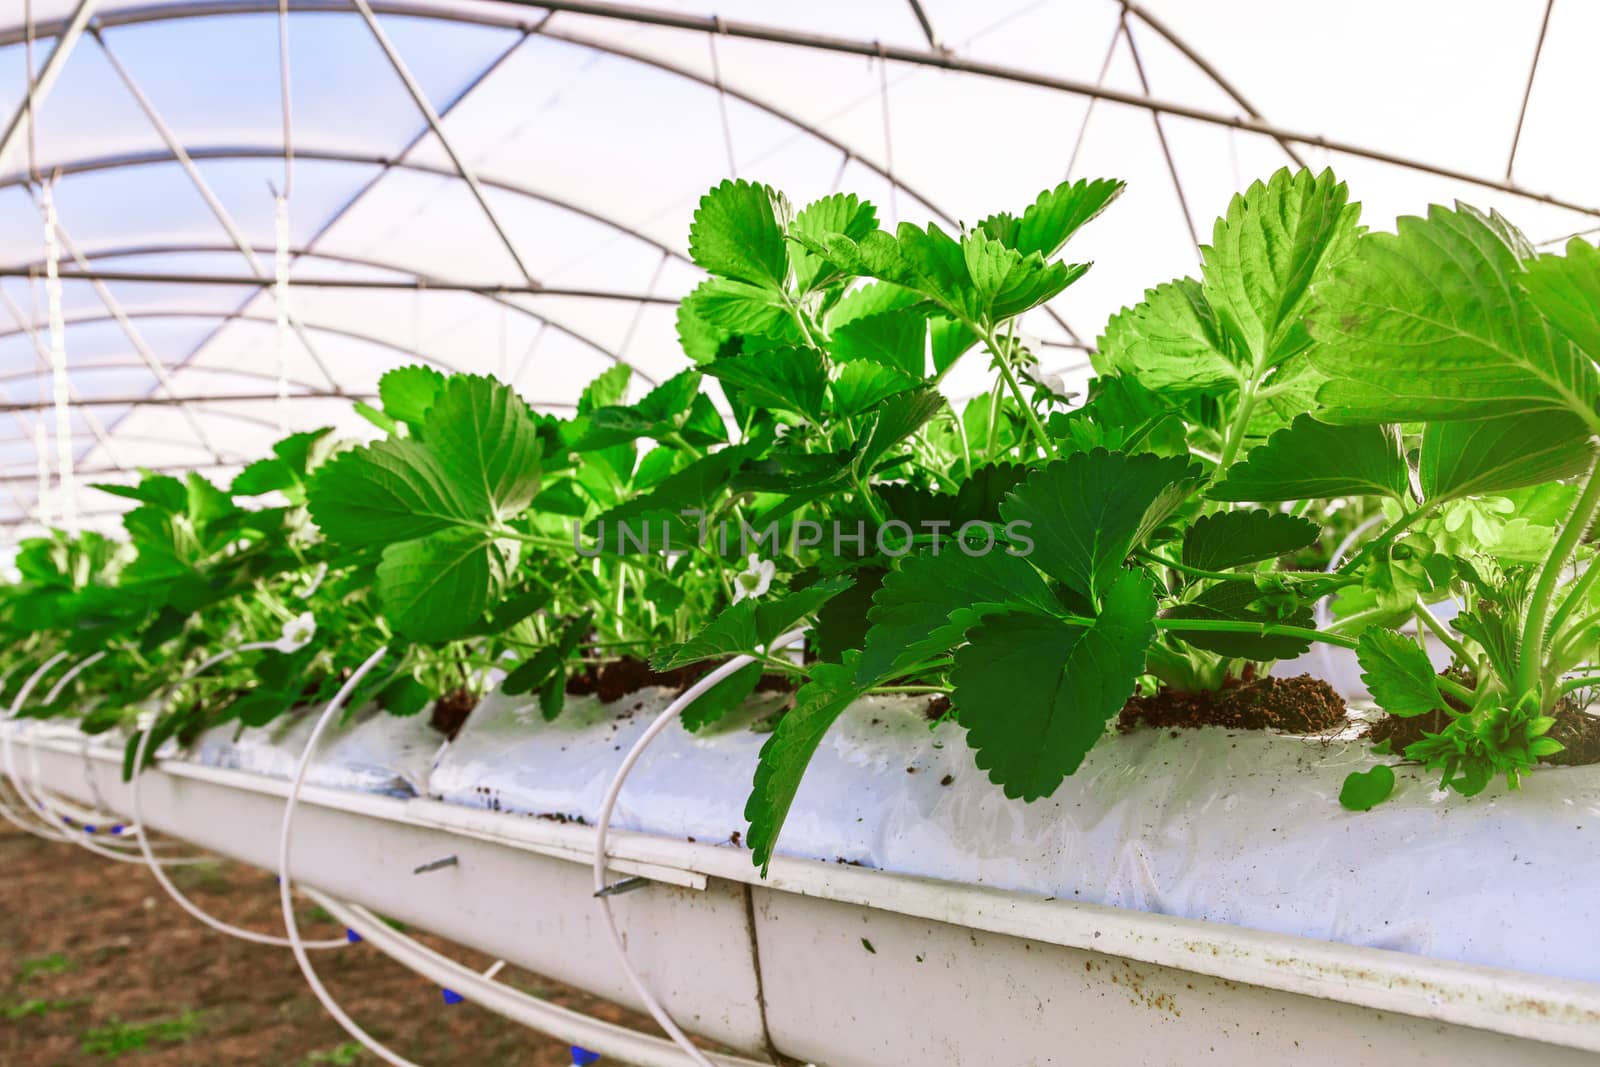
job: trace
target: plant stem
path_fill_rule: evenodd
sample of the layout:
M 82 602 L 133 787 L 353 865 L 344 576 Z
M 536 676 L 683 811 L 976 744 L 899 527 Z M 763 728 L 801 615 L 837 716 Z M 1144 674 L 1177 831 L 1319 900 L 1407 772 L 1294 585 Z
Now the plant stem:
M 1555 543 L 1543 564 L 1529 604 L 1524 624 L 1518 668 L 1517 686 L 1521 693 L 1529 692 L 1536 686 L 1543 667 L 1546 630 L 1551 601 L 1560 579 L 1560 572 L 1577 548 L 1600 508 L 1600 456 L 1589 471 L 1584 487 Z
M 1252 377 L 1241 386 L 1240 402 L 1224 440 L 1223 448 L 1218 459 L 1218 472 L 1219 476 L 1229 468 L 1236 457 L 1244 439 L 1249 421 L 1253 414 L 1258 398 L 1256 378 Z
M 1428 501 L 1405 513 L 1379 537 L 1368 542 L 1354 555 L 1338 568 L 1337 574 L 1347 576 L 1353 573 L 1376 552 L 1381 549 L 1386 550 L 1398 536 L 1432 511 L 1436 505 L 1437 501 Z
M 1202 632 L 1242 633 L 1265 637 L 1270 636 L 1296 637 L 1308 640 L 1318 641 L 1353 650 L 1358 646 L 1356 640 L 1339 634 L 1309 628 L 1277 624 L 1254 623 L 1237 620 L 1218 620 L 1157 618 L 1152 624 L 1159 630 L 1183 630 Z M 1081 619 L 1083 625 L 1093 625 L 1093 620 Z
M 1027 401 L 1008 363 L 1008 354 L 1002 350 L 992 330 L 984 334 L 985 343 L 995 357 L 995 363 L 1004 382 L 1021 407 L 1030 429 L 1042 448 L 1047 458 L 1058 458 L 1058 453 L 1053 443 L 1049 438 L 1031 405 Z
M 1593 675 L 1568 680 L 1563 683 L 1560 690 L 1561 695 L 1592 686 L 1600 686 L 1600 675 Z
M 954 688 L 946 686 L 919 686 L 911 685 L 909 686 L 875 686 L 868 690 L 869 693 L 880 694 L 908 694 L 919 695 L 952 693 Z

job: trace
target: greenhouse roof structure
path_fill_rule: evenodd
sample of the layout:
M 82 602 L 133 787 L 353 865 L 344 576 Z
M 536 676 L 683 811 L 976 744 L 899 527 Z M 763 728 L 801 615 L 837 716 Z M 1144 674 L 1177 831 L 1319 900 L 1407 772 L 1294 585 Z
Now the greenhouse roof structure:
M 288 430 L 328 425 L 369 436 L 352 402 L 372 395 L 381 372 L 409 361 L 503 376 L 536 405 L 559 412 L 612 360 L 632 364 L 638 391 L 687 365 L 675 335 L 675 305 L 702 277 L 686 255 L 689 218 L 705 189 L 730 175 L 770 183 L 800 201 L 844 189 L 873 200 L 884 223 L 933 221 L 949 228 L 1007 201 L 1019 208 L 1064 177 L 1124 177 L 1129 192 L 1073 249 L 1095 269 L 1024 324 L 1045 368 L 1081 380 L 1099 329 L 1151 279 L 1193 273 L 1212 219 L 1233 191 L 1287 164 L 1336 167 L 1376 227 L 1423 203 L 1460 199 L 1510 215 L 1535 241 L 1553 243 L 1600 226 L 1595 139 L 1572 137 L 1572 101 L 1595 98 L 1600 76 L 1583 46 L 1600 38 L 1600 8 L 1549 1 L 1292 6 L 1261 0 L 1055 0 L 990 5 L 931 0 L 786 4 L 652 0 L 650 6 L 510 0 L 8 0 L 0 17 L 0 509 L 10 543 L 48 523 L 114 529 L 124 502 L 87 487 L 151 468 L 200 468 L 222 480 Z

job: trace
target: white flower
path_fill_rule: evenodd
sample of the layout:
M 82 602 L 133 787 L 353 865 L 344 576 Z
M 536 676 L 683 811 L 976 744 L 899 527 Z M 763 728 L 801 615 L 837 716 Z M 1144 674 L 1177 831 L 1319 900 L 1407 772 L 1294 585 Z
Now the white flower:
M 761 560 L 758 554 L 752 553 L 749 557 L 748 567 L 734 575 L 734 603 L 749 598 L 759 598 L 767 592 L 775 574 L 775 562 Z
M 315 635 L 316 625 L 313 615 L 307 611 L 284 623 L 280 637 L 274 644 L 275 649 L 284 654 L 292 654 L 305 647 Z

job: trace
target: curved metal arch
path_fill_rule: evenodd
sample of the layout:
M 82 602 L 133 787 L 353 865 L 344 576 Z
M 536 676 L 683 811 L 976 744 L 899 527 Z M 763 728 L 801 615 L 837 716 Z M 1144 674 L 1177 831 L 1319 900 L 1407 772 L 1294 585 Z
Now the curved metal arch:
M 609 216 L 552 194 L 507 180 L 479 175 L 480 184 L 501 192 L 530 199 L 587 219 L 686 263 L 692 263 L 686 253 Z M 370 166 L 375 168 L 403 170 L 459 180 L 453 168 L 376 153 L 360 153 L 295 145 L 295 159 Z M 134 166 L 176 164 L 181 162 L 174 153 L 161 149 L 142 152 L 133 152 L 52 163 L 51 173 L 66 176 L 86 174 Z M 282 147 L 231 144 L 186 147 L 187 154 L 196 161 L 255 159 L 282 159 Z M 28 175 L 19 172 L 0 179 L 0 190 L 29 184 Z
M 1600 216 L 1600 208 L 1537 192 L 1513 182 L 1477 175 L 1395 153 L 1282 127 L 1254 118 L 1244 118 L 998 63 L 966 59 L 958 55 L 740 21 L 635 6 L 568 0 L 493 0 L 508 6 L 610 19 L 880 59 L 985 77 L 1093 98 L 1337 152 L 1495 190 L 1591 216 Z M 277 0 L 186 0 L 180 3 L 129 9 L 100 16 L 100 25 L 127 25 L 179 18 L 277 10 Z M 493 17 L 487 10 L 471 14 L 377 0 L 374 10 L 397 16 L 430 17 L 541 33 L 538 24 L 527 19 Z M 287 0 L 292 11 L 347 11 L 341 0 Z M 67 20 L 59 19 L 35 27 L 35 36 L 52 36 L 62 31 Z M 21 28 L 0 34 L 0 45 L 22 40 Z M 595 44 L 596 49 L 623 54 L 612 46 Z M 898 181 L 906 192 L 919 195 Z
M 271 326 L 277 325 L 275 317 L 256 315 L 210 309 L 154 309 L 124 312 L 130 320 L 177 319 L 197 319 L 211 321 L 239 321 Z M 413 359 L 430 364 L 450 373 L 460 373 L 459 369 L 446 361 L 428 355 L 404 345 L 345 327 L 307 322 L 305 328 L 312 330 L 367 343 L 396 352 Z M 67 315 L 64 322 L 67 327 L 117 321 L 114 315 L 102 313 Z M 0 330 L 0 340 L 26 334 L 22 328 Z M 194 368 L 194 364 L 185 364 L 171 369 L 211 369 L 206 367 Z M 32 323 L 34 329 L 42 328 L 36 323 Z
M 658 380 L 600 343 L 577 330 L 500 294 L 474 291 L 471 295 L 480 297 L 550 328 L 594 350 L 614 363 L 625 364 L 643 381 L 652 386 L 660 384 Z M 291 257 L 305 257 L 393 272 L 421 281 L 424 291 L 431 283 L 443 281 L 409 268 L 370 258 L 323 251 L 308 247 L 297 247 L 290 250 Z M 236 253 L 237 249 L 232 244 L 189 244 L 128 246 L 89 253 L 89 258 L 96 260 L 143 255 L 202 252 Z M 257 321 L 255 316 L 247 316 L 238 310 L 226 314 L 216 313 L 218 319 Z M 43 266 L 42 260 L 16 265 L 20 270 Z M 407 348 L 399 347 L 402 351 L 432 363 L 431 358 Z M 330 326 L 305 323 L 307 329 L 331 330 Z M 252 246 L 257 253 L 266 254 L 275 251 L 265 246 Z M 173 369 L 184 369 L 189 363 L 173 365 Z M 456 370 L 440 362 L 440 366 L 448 370 Z
M 121 372 L 129 370 L 149 370 L 141 361 L 117 361 L 112 362 L 74 365 L 70 370 L 74 377 L 85 376 L 100 372 Z M 188 369 L 210 374 L 223 374 L 276 385 L 278 378 L 276 374 L 230 367 L 207 367 L 196 368 L 192 366 Z M 0 374 L 0 386 L 10 383 L 38 377 L 37 369 Z M 319 387 L 301 380 L 292 378 L 287 380 L 290 387 L 306 393 L 315 393 Z M 354 394 L 322 394 L 327 395 L 348 395 L 352 400 L 356 398 Z M 207 399 L 202 396 L 193 398 L 201 401 Z M 169 364 L 168 370 L 178 369 Z M 81 402 L 74 400 L 74 407 Z
M 323 323 L 305 322 L 306 329 L 374 345 L 435 366 L 448 373 L 462 373 L 461 369 L 446 361 L 425 354 L 398 343 L 346 327 Z M 229 322 L 246 322 L 257 325 L 276 326 L 276 319 L 270 316 L 245 314 L 213 309 L 151 309 L 125 312 L 126 317 L 133 320 L 171 319 L 196 319 Z M 114 316 L 106 313 L 68 315 L 65 320 L 66 327 L 114 321 Z M 168 366 L 174 370 L 194 370 L 208 373 L 224 369 L 190 364 Z M 536 408 L 570 407 L 562 402 L 534 399 L 528 402 Z M 0 341 L 26 334 L 25 328 L 0 329 Z M 656 384 L 637 369 L 630 366 L 633 372 Z M 194 401 L 203 402 L 205 397 L 194 397 Z M 86 365 L 79 370 L 89 370 L 91 365 Z M 128 364 L 132 368 L 144 364 Z
M 730 96 L 787 124 L 841 153 L 846 161 L 855 160 L 890 184 L 918 200 L 940 221 L 951 227 L 959 226 L 958 220 L 931 198 L 895 175 L 885 166 L 782 107 L 664 59 L 608 42 L 569 32 L 551 32 L 546 26 L 548 11 L 535 20 L 513 18 L 496 19 L 483 14 L 462 18 L 460 12 L 372 0 L 371 7 L 378 14 L 435 19 L 519 30 L 524 38 L 495 62 L 496 66 L 535 34 L 648 66 Z M 278 0 L 189 0 L 185 2 L 130 9 L 100 16 L 96 26 L 134 25 L 188 18 L 278 11 Z M 287 0 L 290 12 L 352 13 L 347 0 Z M 1076 342 L 1083 340 L 1058 309 L 1046 303 L 1041 309 Z M 596 212 L 594 220 L 623 229 L 622 225 Z M 457 178 L 453 170 L 419 167 L 444 176 Z M 49 23 L 35 28 L 36 37 L 49 35 Z M 384 159 L 383 166 L 406 167 L 404 161 Z M 521 0 L 496 0 L 500 3 L 528 6 Z M 671 254 L 670 246 L 651 240 L 656 247 Z M 297 157 L 311 158 L 309 152 L 296 148 Z M 495 181 L 479 179 L 492 187 L 507 187 Z M 865 53 L 885 58 L 882 50 Z M 6 36 L 0 33 L 0 44 L 6 43 Z M 194 159 L 202 156 L 191 150 Z

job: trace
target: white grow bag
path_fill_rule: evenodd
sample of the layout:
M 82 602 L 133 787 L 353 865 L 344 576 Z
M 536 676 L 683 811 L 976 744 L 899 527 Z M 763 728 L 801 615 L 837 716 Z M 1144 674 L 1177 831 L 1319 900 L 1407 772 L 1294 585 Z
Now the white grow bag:
M 1519 793 L 1443 799 L 1407 770 L 1395 797 L 1365 816 L 1342 813 L 1333 798 L 1346 772 L 1369 764 L 1362 746 L 1212 730 L 1109 737 L 1052 799 L 1029 806 L 1007 800 L 974 767 L 956 726 L 928 730 L 920 700 L 872 698 L 848 712 L 824 743 L 798 797 L 769 880 L 760 881 L 745 851 L 731 846 L 761 736 L 736 725 L 702 737 L 671 728 L 646 755 L 623 794 L 616 825 L 650 832 L 616 834 L 614 869 L 659 883 L 615 900 L 632 958 L 680 1022 L 755 1058 L 781 1054 L 837 1067 L 890 1063 L 1115 1063 L 1286 1062 L 1490 1064 L 1589 1063 L 1600 1049 L 1599 768 L 1539 770 Z M 647 689 L 606 710 L 578 698 L 556 724 L 542 724 L 528 702 L 492 697 L 439 759 L 429 786 L 444 802 L 308 789 L 296 835 L 294 873 L 307 884 L 636 1007 L 602 942 L 586 883 L 590 828 L 511 812 L 591 820 L 602 788 L 632 739 L 671 694 Z M 145 781 L 147 822 L 247 861 L 270 867 L 283 786 L 261 776 L 172 762 Z M 35 746 L 46 784 L 85 801 L 84 762 L 73 742 L 40 739 Z M 127 795 L 109 752 L 92 762 L 95 786 L 112 804 Z M 419 877 L 413 868 L 455 854 L 458 866 Z

